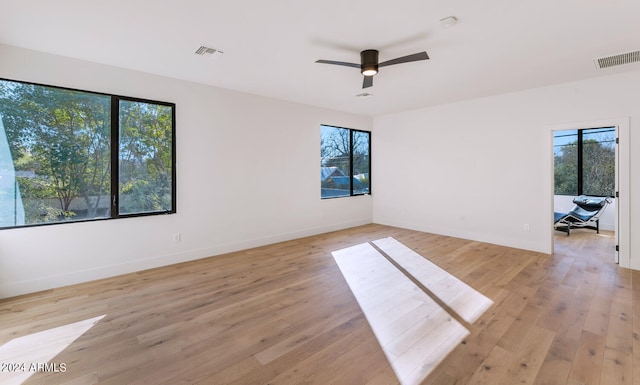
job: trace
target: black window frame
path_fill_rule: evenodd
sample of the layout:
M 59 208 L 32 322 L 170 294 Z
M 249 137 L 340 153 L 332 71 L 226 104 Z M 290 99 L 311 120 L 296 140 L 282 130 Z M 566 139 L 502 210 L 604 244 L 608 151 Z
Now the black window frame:
M 348 130 L 349 132 L 349 176 L 350 186 L 349 195 L 329 196 L 323 197 L 321 193 L 321 200 L 330 199 L 346 198 L 348 197 L 370 195 L 372 194 L 372 186 L 371 167 L 372 163 L 371 146 L 372 139 L 370 131 L 355 129 L 327 124 L 321 124 L 319 128 L 326 127 Z M 353 160 L 354 144 L 354 133 L 361 133 L 368 134 L 368 148 L 367 148 L 369 160 L 368 165 L 368 171 L 369 185 L 368 192 L 358 193 L 354 193 L 354 185 L 353 181 L 354 175 L 354 164 Z
M 601 196 L 597 195 L 586 194 L 584 191 L 584 133 L 585 131 L 609 129 L 614 133 L 616 146 L 618 144 L 617 127 L 613 126 L 605 126 L 601 127 L 596 127 L 584 128 L 569 130 L 562 130 L 565 131 L 576 131 L 576 170 L 577 174 L 576 176 L 577 194 L 567 194 L 557 193 L 554 185 L 554 195 L 563 196 L 578 196 L 582 195 Z M 607 197 L 614 197 L 614 195 L 604 195 Z
M 177 213 L 177 205 L 176 128 L 176 103 L 133 97 L 81 89 L 0 77 L 0 81 L 4 81 L 78 92 L 110 97 L 110 166 L 111 170 L 110 187 L 110 215 L 106 217 L 98 217 L 67 221 L 34 223 L 17 226 L 8 226 L 0 227 L 0 230 L 15 229 L 76 223 L 82 223 L 118 219 L 173 214 Z M 125 101 L 159 105 L 171 108 L 171 122 L 172 126 L 171 133 L 171 209 L 162 211 L 152 211 L 123 214 L 119 213 L 120 191 L 120 177 L 119 173 L 120 153 L 120 101 Z

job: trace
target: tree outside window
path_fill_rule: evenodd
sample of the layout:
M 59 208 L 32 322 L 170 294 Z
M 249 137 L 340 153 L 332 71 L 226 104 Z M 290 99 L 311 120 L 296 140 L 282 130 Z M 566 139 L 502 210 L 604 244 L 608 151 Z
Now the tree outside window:
M 322 125 L 320 138 L 321 160 L 321 198 L 330 198 L 366 194 L 370 193 L 370 133 L 365 131 Z

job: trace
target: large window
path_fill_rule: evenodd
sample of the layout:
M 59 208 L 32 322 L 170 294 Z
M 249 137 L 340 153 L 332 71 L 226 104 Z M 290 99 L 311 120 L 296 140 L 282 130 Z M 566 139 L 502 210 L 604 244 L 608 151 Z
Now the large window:
M 555 195 L 576 195 L 614 196 L 615 190 L 615 154 L 616 132 L 615 127 L 558 131 L 554 132 L 554 167 Z
M 175 213 L 175 104 L 143 100 L 0 79 L 0 228 L 5 228 L 154 214 Z
M 368 194 L 370 193 L 370 132 L 323 125 L 321 125 L 321 198 L 329 198 Z

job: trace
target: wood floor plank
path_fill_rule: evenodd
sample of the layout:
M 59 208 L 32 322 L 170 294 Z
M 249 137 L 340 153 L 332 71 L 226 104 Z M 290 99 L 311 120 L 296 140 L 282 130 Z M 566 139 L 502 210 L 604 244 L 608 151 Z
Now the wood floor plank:
M 482 385 L 494 385 L 499 383 L 507 376 L 510 365 L 512 361 L 513 353 L 505 349 L 500 346 L 496 345 L 478 367 L 469 380 L 469 384 Z
M 534 327 L 538 318 L 544 312 L 540 306 L 530 303 L 519 313 L 515 320 L 507 330 L 498 343 L 498 345 L 514 353 L 519 352 L 526 341 L 526 338 Z
M 573 361 L 567 384 L 572 385 L 599 385 L 600 381 L 605 349 L 605 338 L 584 330 L 580 339 L 580 344 L 578 347 L 575 358 Z
M 536 385 L 565 385 L 571 369 L 572 362 L 567 360 L 551 358 L 547 356 L 542 364 L 533 384 Z
M 632 364 L 633 366 L 632 354 L 628 353 L 624 353 L 614 349 L 605 348 L 604 358 L 600 382 L 602 384 L 609 384 L 630 385 L 634 384 L 633 379 Z
M 511 362 L 511 365 L 508 371 L 508 375 L 498 383 L 502 385 L 523 384 L 533 384 L 544 362 L 544 358 L 546 355 L 553 340 L 554 333 L 547 329 L 536 326 L 534 326 L 530 333 L 525 337 L 525 341 L 519 352 L 515 354 Z

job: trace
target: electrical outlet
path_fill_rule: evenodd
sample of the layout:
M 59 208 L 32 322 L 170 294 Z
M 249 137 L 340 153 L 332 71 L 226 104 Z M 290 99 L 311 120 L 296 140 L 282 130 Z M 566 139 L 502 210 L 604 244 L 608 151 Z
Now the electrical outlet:
M 181 233 L 174 233 L 173 236 L 173 241 L 174 243 L 178 243 L 181 242 Z
M 523 230 L 526 231 L 530 231 L 530 224 L 526 223 L 523 226 Z

